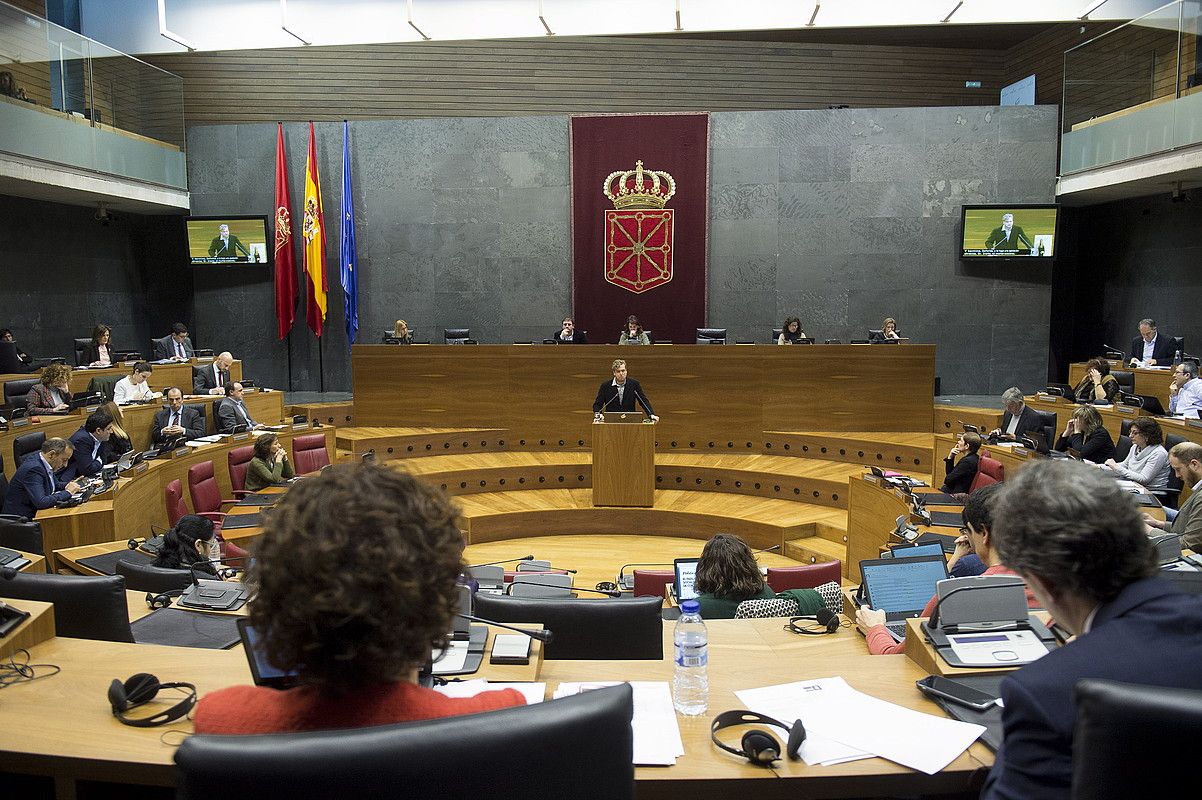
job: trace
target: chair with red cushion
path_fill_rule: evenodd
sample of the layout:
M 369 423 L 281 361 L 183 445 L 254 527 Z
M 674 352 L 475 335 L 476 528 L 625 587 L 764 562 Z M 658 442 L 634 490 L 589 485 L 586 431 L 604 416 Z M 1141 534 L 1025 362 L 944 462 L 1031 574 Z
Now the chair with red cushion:
M 227 455 L 228 470 L 233 494 L 236 499 L 241 499 L 252 492 L 245 491 L 245 482 L 249 464 L 254 455 L 254 445 L 234 448 L 229 451 Z
M 634 569 L 633 574 L 634 580 L 633 593 L 634 597 L 645 596 L 657 596 L 663 598 L 667 596 L 667 586 L 674 582 L 675 574 L 674 570 L 646 570 Z
M 826 583 L 841 581 L 841 562 L 834 560 L 820 563 L 787 567 L 769 567 L 767 571 L 767 583 L 774 592 L 780 592 L 792 589 L 810 589 Z
M 969 489 L 969 494 L 981 487 L 1004 481 L 1004 464 L 982 452 L 979 459 L 978 470 Z
M 166 510 L 169 524 L 172 528 L 177 524 L 180 518 L 190 513 L 182 497 L 182 483 L 178 478 L 168 483 L 164 490 Z M 211 519 L 219 529 L 225 513 L 195 512 L 200 516 Z
M 297 475 L 303 475 L 315 472 L 330 464 L 329 456 L 326 447 L 325 434 L 311 434 L 293 438 L 292 445 L 293 466 Z
M 213 461 L 204 461 L 189 468 L 187 477 L 192 506 L 198 513 L 221 513 L 223 503 L 229 503 L 234 501 L 224 500 L 221 496 L 219 486 L 215 478 Z

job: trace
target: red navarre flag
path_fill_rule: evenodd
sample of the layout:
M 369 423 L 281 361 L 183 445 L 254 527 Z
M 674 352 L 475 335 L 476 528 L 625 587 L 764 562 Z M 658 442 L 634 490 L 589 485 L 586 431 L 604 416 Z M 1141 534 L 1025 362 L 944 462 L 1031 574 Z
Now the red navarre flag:
M 292 236 L 292 223 L 282 123 L 278 123 L 275 193 L 274 237 L 275 289 L 275 303 L 278 338 L 283 339 L 287 336 L 294 322 L 297 291 L 296 269 Z

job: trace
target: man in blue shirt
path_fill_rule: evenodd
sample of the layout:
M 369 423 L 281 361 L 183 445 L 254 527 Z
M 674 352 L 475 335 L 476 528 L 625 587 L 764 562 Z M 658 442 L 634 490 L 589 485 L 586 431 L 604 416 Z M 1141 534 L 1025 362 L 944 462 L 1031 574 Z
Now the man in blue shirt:
M 1175 367 L 1170 388 L 1170 413 L 1183 415 L 1187 417 L 1199 417 L 1199 413 L 1202 408 L 1202 381 L 1197 380 L 1198 374 L 1198 365 L 1192 361 L 1187 361 Z
M 33 519 L 39 509 L 52 508 L 56 502 L 67 500 L 81 488 L 73 481 L 65 482 L 54 474 L 71 460 L 73 449 L 67 440 L 58 437 L 45 440 L 36 458 L 31 455 L 22 461 L 9 484 L 0 513 Z

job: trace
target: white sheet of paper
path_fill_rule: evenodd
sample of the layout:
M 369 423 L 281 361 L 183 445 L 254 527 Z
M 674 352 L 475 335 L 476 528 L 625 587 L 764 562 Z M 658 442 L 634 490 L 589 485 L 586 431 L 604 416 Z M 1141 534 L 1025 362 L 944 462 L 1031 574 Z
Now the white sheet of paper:
M 647 766 L 673 766 L 677 758 L 684 755 L 684 749 L 671 698 L 668 682 L 632 681 L 634 708 L 632 723 L 633 733 L 633 764 Z M 554 697 L 561 698 L 592 689 L 615 685 L 619 682 L 564 682 L 557 687 Z
M 434 687 L 435 691 L 448 697 L 460 698 L 471 697 L 486 691 L 495 691 L 508 688 L 516 690 L 524 696 L 527 705 L 532 705 L 543 701 L 545 694 L 546 684 L 539 682 L 492 682 L 482 679 L 475 679 L 466 681 L 453 681 L 441 686 Z
M 850 747 L 864 751 L 929 774 L 936 774 L 962 753 L 985 731 L 984 727 L 911 710 L 853 690 L 842 678 L 834 677 L 754 689 L 749 700 L 742 691 L 736 693 L 751 709 L 765 713 L 773 713 L 757 706 L 766 702 L 783 709 L 784 719 L 800 717 L 808 730 Z
M 747 709 L 789 723 L 800 716 L 800 707 L 795 697 L 805 684 L 799 683 L 736 691 L 736 695 Z M 828 765 L 873 757 L 873 754 L 836 741 L 816 730 L 807 720 L 802 720 L 808 735 L 799 750 L 799 755 L 809 765 Z M 785 735 L 780 731 L 773 731 L 780 735 Z
M 469 642 L 465 641 L 452 641 L 442 658 L 435 662 L 432 669 L 435 675 L 462 670 L 466 662 Z

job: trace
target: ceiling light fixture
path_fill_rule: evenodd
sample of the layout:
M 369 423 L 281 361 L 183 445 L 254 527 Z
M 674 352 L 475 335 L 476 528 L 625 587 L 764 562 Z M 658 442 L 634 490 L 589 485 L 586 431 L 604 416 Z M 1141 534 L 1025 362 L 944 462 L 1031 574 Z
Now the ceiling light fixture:
M 811 27 L 815 25 L 816 18 L 821 8 L 821 2 L 816 2 L 813 10 L 811 16 L 806 24 L 807 27 Z
M 683 31 L 681 19 L 681 0 L 675 0 L 675 31 Z
M 161 36 L 180 45 L 185 47 L 188 51 L 193 52 L 197 49 L 190 41 L 168 30 L 166 23 L 166 17 L 165 0 L 157 0 L 158 12 L 159 32 Z
M 544 13 L 543 0 L 538 0 L 538 18 L 545 30 L 546 35 L 551 36 L 555 35 L 554 32 L 546 21 Z
M 282 30 L 295 38 L 304 45 L 308 46 L 312 43 L 306 40 L 288 27 L 287 0 L 280 0 L 281 24 Z
M 964 4 L 964 0 L 959 0 L 956 5 L 941 21 L 941 23 L 948 23 L 952 17 Z

